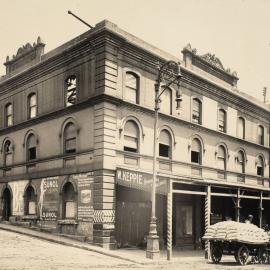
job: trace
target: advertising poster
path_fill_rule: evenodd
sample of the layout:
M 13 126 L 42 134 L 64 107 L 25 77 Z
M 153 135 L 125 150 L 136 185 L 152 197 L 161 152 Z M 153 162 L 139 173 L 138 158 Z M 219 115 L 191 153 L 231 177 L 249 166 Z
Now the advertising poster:
M 47 221 L 56 221 L 58 216 L 59 192 L 59 178 L 58 176 L 56 177 L 52 177 L 44 178 L 41 180 L 40 191 L 40 197 L 38 207 L 39 205 L 39 210 L 41 214 L 41 219 Z
M 93 200 L 92 196 L 93 184 L 94 179 L 93 178 L 93 174 L 89 173 L 85 174 L 72 175 L 72 179 L 76 180 L 78 187 L 78 219 L 87 221 L 93 218 Z
M 18 181 L 10 182 L 9 184 L 12 190 L 13 196 L 13 201 L 12 206 L 13 204 L 13 209 L 12 214 L 16 216 L 19 216 L 24 215 L 24 194 L 25 188 L 28 183 L 28 180 L 22 180 Z

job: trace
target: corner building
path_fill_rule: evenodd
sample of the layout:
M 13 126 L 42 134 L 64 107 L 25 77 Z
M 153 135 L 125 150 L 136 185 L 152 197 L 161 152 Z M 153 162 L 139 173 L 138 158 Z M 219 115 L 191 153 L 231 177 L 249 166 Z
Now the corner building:
M 108 248 L 135 246 L 143 246 L 148 233 L 151 208 L 150 192 L 152 179 L 154 119 L 154 86 L 158 71 L 156 66 L 169 60 L 180 61 L 182 74 L 181 87 L 183 101 L 179 111 L 175 110 L 176 84 L 165 90 L 161 98 L 159 120 L 157 203 L 158 232 L 161 246 L 170 245 L 179 248 L 204 249 L 201 238 L 207 225 L 229 218 L 243 222 L 248 214 L 253 214 L 255 223 L 260 226 L 270 223 L 269 216 L 270 207 L 269 198 L 269 127 L 270 111 L 268 106 L 237 90 L 237 75 L 224 68 L 220 60 L 211 54 L 200 55 L 189 45 L 183 49 L 183 61 L 174 57 L 122 30 L 109 21 L 102 21 L 92 29 L 44 55 L 45 44 L 39 37 L 33 45 L 28 43 L 17 51 L 16 55 L 5 60 L 6 74 L 0 78 L 0 139 L 1 147 L 0 174 L 1 220 L 24 226 L 38 227 L 42 230 L 69 236 Z

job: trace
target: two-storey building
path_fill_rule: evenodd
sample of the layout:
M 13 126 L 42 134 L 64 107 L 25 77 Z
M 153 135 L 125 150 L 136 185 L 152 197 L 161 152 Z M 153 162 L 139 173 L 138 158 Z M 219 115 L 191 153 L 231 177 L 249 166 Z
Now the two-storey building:
M 120 247 L 145 244 L 145 237 L 148 233 L 151 207 L 150 193 L 152 180 L 154 124 L 154 89 L 158 65 L 170 60 L 181 62 L 182 78 L 181 82 L 182 102 L 180 111 L 175 109 L 176 85 L 165 90 L 161 98 L 159 118 L 157 205 L 158 232 L 161 245 L 171 243 L 178 247 L 202 248 L 201 240 L 205 227 L 212 223 L 229 218 L 243 222 L 248 214 L 253 214 L 257 225 L 269 223 L 270 200 L 269 175 L 269 121 L 270 111 L 268 106 L 237 90 L 237 75 L 224 68 L 220 60 L 211 54 L 200 55 L 189 45 L 183 49 L 183 60 L 174 57 L 122 30 L 111 22 L 102 21 L 92 29 L 44 55 L 45 45 L 40 38 L 33 45 L 28 44 L 19 49 L 16 55 L 5 60 L 6 74 L 0 80 L 0 141 L 1 145 L 0 174 L 1 215 L 3 220 L 8 220 L 13 223 L 28 224 L 53 232 L 68 235 L 106 247 Z

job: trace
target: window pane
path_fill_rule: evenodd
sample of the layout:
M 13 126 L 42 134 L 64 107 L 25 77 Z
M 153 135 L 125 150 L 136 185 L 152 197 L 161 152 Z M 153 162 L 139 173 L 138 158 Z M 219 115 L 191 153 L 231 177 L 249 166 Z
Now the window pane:
M 226 115 L 225 111 L 221 110 L 219 110 L 219 131 L 224 132 L 226 131 Z
M 218 168 L 222 170 L 225 170 L 225 159 L 224 159 L 220 157 L 218 157 Z
M 37 113 L 37 108 L 35 105 L 34 107 L 30 107 L 30 113 L 29 117 L 32 118 L 36 117 Z
M 223 146 L 219 146 L 218 149 L 218 157 L 225 158 L 225 152 L 226 154 L 225 149 Z
M 66 139 L 66 143 L 65 147 L 66 153 L 71 153 L 76 151 L 76 138 L 72 138 L 70 139 Z
M 36 140 L 34 135 L 30 135 L 28 138 L 28 148 L 35 147 L 36 145 Z
M 160 133 L 159 141 L 162 145 L 163 144 L 170 146 L 171 144 L 171 137 L 168 131 L 164 130 L 163 129 Z
M 12 115 L 8 115 L 10 116 L 7 116 L 7 126 L 12 126 L 13 124 L 13 119 Z
M 137 151 L 137 138 L 132 137 L 128 136 L 124 136 L 124 151 L 138 152 Z
M 263 176 L 263 168 L 261 166 L 257 166 L 257 175 L 259 176 Z
M 36 104 L 36 95 L 34 94 L 30 96 L 29 99 L 29 103 L 30 107 L 37 105 Z
M 126 99 L 127 99 L 135 103 L 137 103 L 138 85 L 138 81 L 137 77 L 132 74 L 128 73 L 126 75 Z
M 264 128 L 261 126 L 259 126 L 258 129 L 258 143 L 263 145 L 264 143 Z
M 199 100 L 195 99 L 193 99 L 192 117 L 192 121 L 195 123 L 201 124 L 201 102 Z
M 31 147 L 33 148 L 29 148 L 28 151 L 28 160 L 32 160 L 36 159 L 36 147 Z

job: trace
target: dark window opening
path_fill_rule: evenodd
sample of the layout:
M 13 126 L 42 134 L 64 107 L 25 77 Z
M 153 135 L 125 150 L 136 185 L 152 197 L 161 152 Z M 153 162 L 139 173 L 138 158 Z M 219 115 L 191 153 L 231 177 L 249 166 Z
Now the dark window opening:
M 169 145 L 161 144 L 160 142 L 159 147 L 159 156 L 169 158 L 169 152 L 170 148 Z
M 194 163 L 200 164 L 200 153 L 195 151 L 191 151 L 191 162 Z
M 75 153 L 76 151 L 76 138 L 69 138 L 71 139 L 66 139 L 66 143 L 65 148 L 66 151 L 64 152 L 69 153 Z
M 132 148 L 130 147 L 124 146 L 124 151 L 126 151 L 136 153 L 137 151 L 137 149 L 136 148 Z
M 259 176 L 263 176 L 263 168 L 259 166 L 257 166 L 257 175 Z
M 36 159 L 36 147 L 32 147 L 28 149 L 28 160 L 32 160 Z

